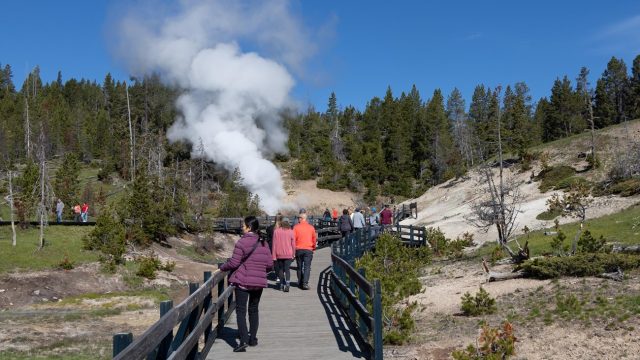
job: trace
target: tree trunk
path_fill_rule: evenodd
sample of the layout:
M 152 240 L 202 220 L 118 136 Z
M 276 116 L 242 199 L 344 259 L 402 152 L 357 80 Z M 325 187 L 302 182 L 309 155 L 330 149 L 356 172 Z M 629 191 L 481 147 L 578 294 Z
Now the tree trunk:
M 132 127 L 131 116 L 130 103 L 128 90 L 128 86 L 125 82 L 125 88 L 127 101 L 128 117 L 128 121 L 130 136 L 130 153 L 131 181 L 133 181 L 135 177 L 135 167 L 134 146 L 133 131 Z
M 10 171 L 8 172 L 9 188 L 9 197 L 10 213 L 10 217 L 12 233 L 12 246 L 16 247 L 16 233 L 14 219 L 14 208 L 12 184 L 12 172 Z

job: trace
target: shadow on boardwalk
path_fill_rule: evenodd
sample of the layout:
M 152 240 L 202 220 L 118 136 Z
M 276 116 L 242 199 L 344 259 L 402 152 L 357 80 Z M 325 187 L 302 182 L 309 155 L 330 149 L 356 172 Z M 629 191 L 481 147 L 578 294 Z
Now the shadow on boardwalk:
M 369 356 L 366 345 L 362 343 L 361 339 L 357 335 L 357 329 L 353 328 L 347 320 L 346 315 L 338 305 L 332 295 L 330 287 L 330 267 L 327 267 L 320 273 L 317 288 L 317 294 L 324 308 L 328 321 L 337 343 L 339 350 L 345 352 L 350 352 L 354 358 L 369 358 Z

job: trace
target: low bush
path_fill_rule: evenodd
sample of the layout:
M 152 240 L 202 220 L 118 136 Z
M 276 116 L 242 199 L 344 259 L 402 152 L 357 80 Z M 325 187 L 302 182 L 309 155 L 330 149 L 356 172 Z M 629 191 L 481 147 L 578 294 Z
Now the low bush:
M 556 218 L 562 214 L 562 211 L 555 209 L 550 209 L 552 210 L 547 210 L 537 215 L 536 218 L 537 220 L 548 221 L 556 219 Z
M 70 270 L 74 268 L 74 265 L 72 261 L 71 262 L 67 254 L 65 254 L 65 256 L 62 261 L 58 264 L 58 268 L 65 270 Z
M 563 257 L 548 257 L 529 260 L 521 264 L 520 267 L 524 272 L 526 277 L 541 279 L 545 279 L 556 278 L 562 276 L 573 276 L 577 277 L 594 276 L 609 272 L 615 272 L 619 268 L 622 270 L 634 269 L 640 267 L 640 256 L 628 254 L 606 253 L 579 253 L 573 256 Z
M 555 188 L 566 179 L 574 176 L 576 172 L 572 167 L 568 166 L 556 166 L 554 167 L 550 167 L 545 170 L 542 170 L 536 178 L 541 181 L 539 187 L 540 191 L 544 193 Z
M 156 271 L 160 270 L 170 272 L 175 268 L 175 262 L 168 262 L 164 264 L 154 255 L 149 256 L 145 256 L 141 257 L 136 260 L 139 266 L 136 275 L 149 279 L 156 279 Z
M 576 176 L 572 176 L 558 181 L 552 190 L 568 190 L 576 187 L 577 186 L 583 186 L 590 189 L 593 185 L 591 182 L 582 177 Z
M 438 228 L 427 228 L 425 235 L 429 244 L 435 255 L 440 256 L 448 256 L 461 257 L 463 254 L 462 250 L 467 247 L 475 246 L 473 239 L 473 234 L 466 232 L 454 240 L 448 239 L 442 231 Z
M 355 267 L 364 269 L 366 277 L 370 279 L 380 279 L 382 290 L 382 304 L 384 317 L 389 321 L 384 330 L 384 342 L 390 344 L 401 344 L 407 341 L 411 335 L 411 331 L 415 325 L 412 315 L 415 305 L 399 306 L 400 302 L 409 296 L 419 293 L 422 289 L 422 284 L 419 278 L 421 269 L 430 262 L 431 253 L 428 247 L 411 248 L 404 246 L 399 239 L 389 234 L 384 234 L 378 238 L 374 252 L 368 252 L 356 261 Z
M 473 296 L 468 292 L 465 293 L 461 299 L 461 310 L 465 316 L 475 316 L 495 313 L 497 309 L 495 299 L 492 298 L 487 291 L 480 287 L 480 290 Z
M 607 250 L 606 245 L 607 242 L 602 235 L 598 238 L 594 237 L 589 230 L 585 230 L 581 236 L 577 244 L 578 246 L 578 251 L 584 253 L 596 253 L 601 252 Z
M 505 320 L 501 327 L 491 327 L 487 325 L 483 325 L 481 333 L 475 347 L 472 343 L 464 350 L 457 350 L 452 353 L 452 357 L 456 360 L 503 360 L 508 358 L 515 354 L 515 343 L 517 339 L 514 335 L 513 325 Z
M 618 182 L 611 186 L 608 193 L 619 195 L 625 197 L 632 196 L 640 193 L 640 178 L 636 177 Z

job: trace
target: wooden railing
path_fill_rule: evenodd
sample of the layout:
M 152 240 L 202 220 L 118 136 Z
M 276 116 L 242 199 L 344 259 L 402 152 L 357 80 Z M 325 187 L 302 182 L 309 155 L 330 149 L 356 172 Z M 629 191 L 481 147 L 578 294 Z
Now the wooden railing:
M 190 296 L 174 308 L 172 301 L 165 301 L 160 304 L 160 319 L 134 341 L 132 333 L 120 333 L 113 336 L 113 357 L 118 360 L 157 359 L 204 359 L 211 348 L 215 339 L 220 336 L 222 330 L 235 308 L 235 302 L 233 298 L 234 286 L 225 286 L 225 281 L 228 273 L 217 270 L 212 276 L 211 272 L 204 272 L 204 282 L 202 286 L 197 283 L 189 283 Z M 212 293 L 217 289 L 217 296 L 214 300 Z M 201 338 L 203 345 L 200 349 L 199 345 Z M 178 330 L 174 333 L 174 328 L 179 325 Z
M 357 335 L 366 346 L 371 359 L 378 360 L 383 359 L 383 340 L 382 331 L 383 327 L 382 316 L 382 300 L 380 280 L 376 279 L 368 282 L 364 269 L 354 270 L 355 260 L 363 255 L 365 251 L 370 250 L 375 244 L 375 235 L 367 228 L 356 232 L 333 243 L 331 256 L 332 268 L 330 273 L 331 283 L 331 291 L 336 302 L 344 312 L 348 320 L 357 331 Z

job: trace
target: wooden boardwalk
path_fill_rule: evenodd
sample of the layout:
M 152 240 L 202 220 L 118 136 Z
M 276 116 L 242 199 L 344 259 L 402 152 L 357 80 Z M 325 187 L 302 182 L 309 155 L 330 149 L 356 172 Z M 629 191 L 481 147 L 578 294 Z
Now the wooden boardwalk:
M 258 334 L 258 347 L 248 347 L 246 353 L 233 353 L 232 349 L 237 344 L 236 317 L 234 313 L 226 325 L 221 338 L 216 340 L 206 359 L 244 359 L 276 360 L 297 359 L 342 359 L 365 358 L 358 341 L 352 336 L 353 332 L 334 303 L 330 293 L 328 271 L 330 267 L 330 247 L 315 251 L 309 285 L 312 289 L 304 291 L 292 286 L 288 294 L 275 289 L 273 285 L 264 290 L 259 307 L 260 319 Z M 290 277 L 293 285 L 297 285 L 294 265 Z

